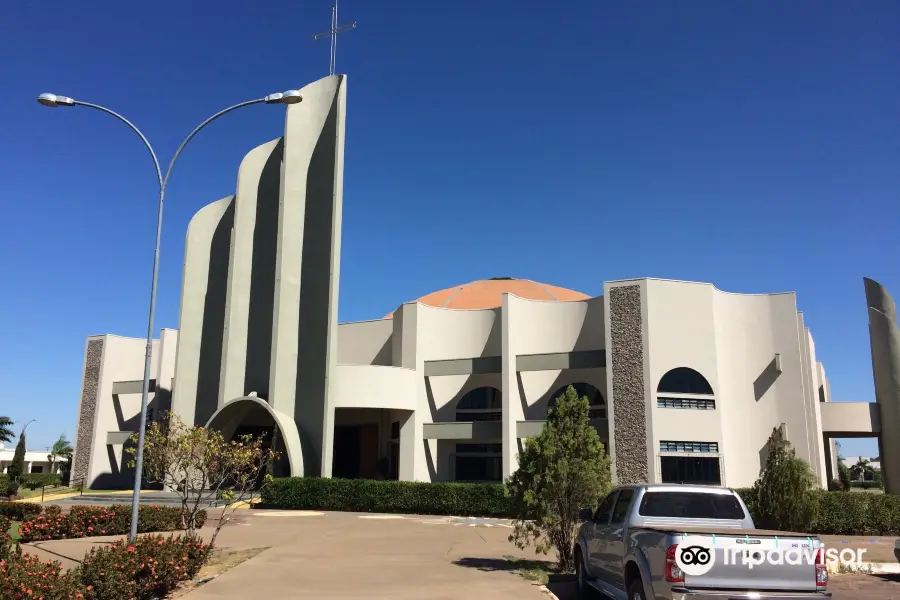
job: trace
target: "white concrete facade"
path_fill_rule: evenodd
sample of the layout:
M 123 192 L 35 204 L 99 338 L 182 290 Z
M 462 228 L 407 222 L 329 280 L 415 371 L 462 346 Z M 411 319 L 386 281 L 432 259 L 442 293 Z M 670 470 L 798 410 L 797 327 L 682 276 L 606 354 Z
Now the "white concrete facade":
M 815 346 L 792 293 L 750 295 L 725 293 L 708 284 L 651 279 L 604 283 L 605 296 L 576 301 L 536 301 L 505 293 L 497 308 L 458 310 L 413 302 L 402 305 L 390 318 L 338 325 L 337 358 L 330 390 L 336 429 L 372 426 L 367 445 L 356 451 L 371 458 L 363 471 L 344 476 L 373 476 L 376 461 L 394 462 L 386 476 L 419 481 L 449 481 L 459 478 L 459 460 L 498 463 L 500 467 L 484 467 L 492 480 L 508 477 L 517 467 L 517 455 L 525 438 L 541 428 L 551 397 L 570 384 L 587 384 L 600 392 L 603 417 L 593 421 L 612 456 L 618 480 L 664 481 L 666 459 L 717 458 L 720 483 L 734 487 L 751 486 L 764 462 L 766 441 L 774 427 L 783 427 L 799 456 L 809 461 L 824 488 L 837 467 L 823 428 L 822 411 L 831 400 L 823 365 L 815 360 Z M 99 398 L 89 477 L 92 481 L 118 473 L 124 486 L 129 475 L 121 463 L 121 445 L 102 442 L 122 440 L 109 432 L 133 431 L 141 397 L 136 382 L 140 379 L 144 340 L 102 336 L 104 344 L 99 372 Z M 607 300 L 617 287 L 639 292 L 642 363 L 617 363 L 613 330 L 624 317 Z M 154 344 L 154 370 L 164 389 L 178 388 L 172 377 L 178 332 L 164 329 L 161 343 Z M 659 390 L 663 377 L 677 369 L 690 369 L 704 378 L 713 393 Z M 501 402 L 495 410 L 467 411 L 458 405 L 471 391 L 486 387 L 496 389 Z M 642 411 L 630 412 L 616 402 L 632 402 L 629 388 L 617 389 L 617 372 L 631 378 L 637 369 L 641 378 Z M 617 440 L 623 448 L 643 430 L 643 467 L 617 459 Z M 838 419 L 844 429 L 870 409 L 867 403 L 837 403 L 847 416 Z M 343 438 L 330 431 L 336 454 Z M 180 415 L 190 421 L 190 410 Z
M 283 457 L 275 466 L 275 475 L 386 477 L 420 481 L 503 480 L 515 471 L 523 441 L 541 431 L 550 401 L 572 384 L 592 399 L 592 422 L 611 452 L 614 478 L 620 482 L 702 481 L 738 487 L 752 485 L 765 457 L 765 443 L 774 428 L 780 427 L 825 487 L 836 471 L 833 437 L 881 435 L 879 404 L 832 402 L 827 378 L 793 293 L 749 295 L 723 292 L 709 284 L 650 279 L 607 282 L 598 298 L 529 280 L 498 278 L 445 289 L 404 305 L 380 320 L 337 324 L 347 77 L 335 74 L 303 87 L 303 102 L 287 107 L 284 135 L 249 151 L 238 169 L 236 192 L 197 211 L 187 230 L 179 332 L 166 329 L 152 347 L 155 415 L 170 409 L 191 425 L 215 427 L 227 435 L 249 434 L 276 437 Z M 132 477 L 122 460 L 122 445 L 137 425 L 145 341 L 108 335 L 88 338 L 72 477 L 96 487 L 128 486 Z

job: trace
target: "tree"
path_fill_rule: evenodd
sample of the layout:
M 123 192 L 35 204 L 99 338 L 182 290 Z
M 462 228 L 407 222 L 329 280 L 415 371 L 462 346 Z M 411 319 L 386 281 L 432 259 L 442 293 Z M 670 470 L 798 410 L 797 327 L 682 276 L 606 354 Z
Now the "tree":
M 212 505 L 221 506 L 222 511 L 209 545 L 213 544 L 222 526 L 229 521 L 238 503 L 249 500 L 266 465 L 278 455 L 263 444 L 263 437 L 242 436 L 237 440 L 227 441 L 217 430 L 185 425 L 174 413 L 168 413 L 162 420 L 151 423 L 145 431 L 143 462 L 143 472 L 149 482 L 162 484 L 166 488 L 177 492 L 181 499 L 183 526 L 188 536 L 195 536 L 197 513 Z M 126 452 L 136 454 L 137 435 L 133 435 Z M 133 458 L 128 465 L 135 467 Z
M 850 467 L 850 474 L 853 481 L 861 481 L 874 480 L 874 469 L 871 465 L 869 459 L 860 456 L 858 462 L 854 465 Z
M 14 435 L 12 428 L 14 421 L 8 417 L 4 416 L 0 416 L 0 442 L 9 443 L 13 441 Z
M 513 534 L 508 539 L 522 549 L 533 543 L 536 552 L 546 554 L 552 547 L 557 550 L 559 570 L 569 572 L 574 568 L 573 545 L 579 523 L 580 508 L 592 506 L 611 488 L 610 461 L 596 431 L 589 423 L 589 402 L 587 397 L 579 398 L 573 387 L 569 386 L 564 394 L 557 398 L 556 407 L 549 412 L 547 421 L 540 435 L 527 440 L 524 450 L 519 457 L 519 468 L 506 483 L 512 502 L 515 521 Z
M 768 455 L 766 464 L 753 488 L 762 523 L 757 523 L 757 527 L 802 532 L 807 531 L 818 516 L 820 504 L 820 493 L 815 476 L 808 463 L 796 456 L 796 452 L 778 428 L 774 428 L 768 442 Z
M 11 464 L 9 465 L 7 473 L 10 481 L 19 481 L 24 471 L 25 453 L 25 436 L 23 431 L 19 436 L 19 440 L 16 446 Z
M 65 434 L 61 434 L 57 441 L 53 445 L 49 455 L 48 453 L 49 470 L 52 474 L 54 465 L 57 459 L 65 457 L 72 454 L 73 449 L 70 443 L 66 438 Z

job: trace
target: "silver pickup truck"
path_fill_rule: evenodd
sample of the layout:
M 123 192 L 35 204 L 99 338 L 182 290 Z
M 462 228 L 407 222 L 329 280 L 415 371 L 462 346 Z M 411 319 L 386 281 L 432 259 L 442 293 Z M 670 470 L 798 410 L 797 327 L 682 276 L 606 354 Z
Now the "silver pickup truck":
M 739 496 L 729 489 L 709 486 L 664 484 L 623 486 L 615 488 L 600 504 L 596 511 L 582 510 L 582 524 L 575 542 L 575 560 L 579 597 L 586 600 L 597 592 L 617 600 L 815 600 L 830 598 L 823 546 L 819 539 L 805 534 L 758 530 Z

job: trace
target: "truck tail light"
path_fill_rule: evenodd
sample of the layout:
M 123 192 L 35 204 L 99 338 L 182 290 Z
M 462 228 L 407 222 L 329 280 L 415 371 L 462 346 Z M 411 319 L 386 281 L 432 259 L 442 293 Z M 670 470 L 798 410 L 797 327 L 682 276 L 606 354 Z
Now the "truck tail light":
M 665 575 L 665 580 L 670 583 L 684 583 L 684 573 L 678 566 L 675 559 L 678 546 L 677 544 L 669 547 L 666 554 Z
M 827 567 L 825 563 L 825 553 L 823 548 L 818 548 L 816 555 L 816 563 L 815 567 L 816 571 L 816 586 L 819 588 L 823 588 L 827 587 L 829 577 Z

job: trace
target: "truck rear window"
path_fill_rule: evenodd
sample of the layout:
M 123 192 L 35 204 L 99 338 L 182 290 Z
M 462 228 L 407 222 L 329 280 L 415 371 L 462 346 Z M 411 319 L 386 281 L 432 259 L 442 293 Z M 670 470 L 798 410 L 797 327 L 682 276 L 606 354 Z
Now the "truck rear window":
M 733 495 L 690 492 L 652 491 L 646 491 L 639 506 L 639 515 L 649 517 L 700 519 L 718 519 L 741 520 L 745 518 L 745 514 L 740 504 Z

